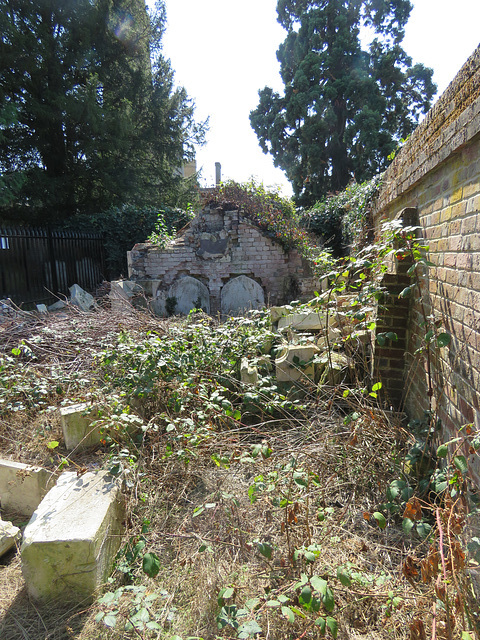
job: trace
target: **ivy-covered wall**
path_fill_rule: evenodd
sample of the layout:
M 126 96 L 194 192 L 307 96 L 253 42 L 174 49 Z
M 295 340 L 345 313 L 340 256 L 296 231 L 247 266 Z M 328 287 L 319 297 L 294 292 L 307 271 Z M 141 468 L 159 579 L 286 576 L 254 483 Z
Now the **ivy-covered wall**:
M 374 215 L 377 231 L 383 221 L 398 218 L 407 210 L 411 221 L 416 217 L 429 250 L 429 260 L 434 265 L 429 268 L 423 283 L 423 301 L 437 326 L 442 326 L 453 336 L 450 344 L 432 353 L 434 391 L 433 404 L 444 428 L 453 432 L 466 423 L 473 423 L 480 429 L 480 47 L 478 47 L 402 149 L 386 173 Z M 412 418 L 420 418 L 429 405 L 425 358 L 415 354 L 425 330 L 419 299 L 412 297 L 408 311 L 406 347 L 402 380 L 398 379 L 397 386 L 401 385 L 405 408 Z M 383 369 L 383 374 L 388 380 L 388 367 Z

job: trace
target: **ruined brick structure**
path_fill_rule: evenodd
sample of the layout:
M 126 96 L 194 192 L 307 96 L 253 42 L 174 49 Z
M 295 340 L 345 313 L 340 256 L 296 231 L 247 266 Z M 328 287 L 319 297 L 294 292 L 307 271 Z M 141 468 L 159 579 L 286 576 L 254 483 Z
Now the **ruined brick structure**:
M 435 388 L 435 408 L 444 428 L 453 432 L 466 423 L 473 423 L 480 428 L 480 46 L 468 60 L 456 77 L 405 145 L 386 173 L 376 210 L 375 221 L 378 230 L 382 221 L 403 217 L 405 225 L 418 224 L 429 248 L 429 260 L 436 266 L 430 268 L 424 284 L 424 300 L 428 310 L 453 337 L 451 344 L 434 354 L 432 372 Z M 410 283 L 400 263 L 391 266 L 386 282 L 392 293 L 381 319 L 381 329 L 398 331 L 400 340 L 376 349 L 377 370 L 395 404 L 402 404 L 411 417 L 419 418 L 428 407 L 427 380 L 424 358 L 414 355 L 424 332 L 420 304 L 413 299 L 407 305 L 397 298 L 398 290 Z
M 296 299 L 312 296 L 317 285 L 312 276 L 307 262 L 294 249 L 288 252 L 237 211 L 226 211 L 213 205 L 202 210 L 182 233 L 163 249 L 148 243 L 136 245 L 128 255 L 129 277 L 141 285 L 149 296 L 153 298 L 152 308 L 161 316 L 168 311 L 187 313 L 198 301 L 208 313 L 237 313 L 248 307 L 257 308 L 265 304 L 279 304 Z

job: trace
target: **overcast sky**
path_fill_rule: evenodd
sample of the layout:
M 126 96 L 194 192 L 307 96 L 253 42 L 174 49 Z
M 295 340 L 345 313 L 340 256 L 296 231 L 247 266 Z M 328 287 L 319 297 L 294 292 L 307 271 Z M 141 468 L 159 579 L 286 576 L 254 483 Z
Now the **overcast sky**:
M 280 78 L 276 50 L 287 34 L 276 21 L 276 0 L 165 0 L 168 24 L 164 40 L 164 53 L 171 60 L 177 83 L 185 87 L 190 97 L 195 99 L 197 119 L 211 118 L 207 145 L 199 149 L 197 155 L 197 167 L 202 168 L 203 184 L 208 186 L 214 183 L 214 166 L 217 161 L 222 164 L 222 178 L 244 181 L 253 176 L 268 186 L 278 184 L 287 195 L 291 190 L 282 171 L 274 167 L 271 157 L 262 153 L 255 135 L 249 124 L 249 113 L 257 106 L 259 90 L 267 85 L 282 92 L 283 86 Z M 441 94 L 463 64 L 479 44 L 480 0 L 413 0 L 414 7 L 407 26 L 404 47 L 414 62 L 421 62 L 434 69 L 434 79 Z

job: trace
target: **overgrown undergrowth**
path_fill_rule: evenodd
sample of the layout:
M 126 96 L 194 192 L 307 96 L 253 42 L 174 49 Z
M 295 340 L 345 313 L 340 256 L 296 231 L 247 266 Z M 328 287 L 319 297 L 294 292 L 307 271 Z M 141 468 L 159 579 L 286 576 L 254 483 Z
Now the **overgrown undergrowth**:
M 0 369 L 0 455 L 41 464 L 53 470 L 106 467 L 126 477 L 128 507 L 127 530 L 112 576 L 92 606 L 69 608 L 63 602 L 42 606 L 29 600 L 22 580 L 18 553 L 5 558 L 0 566 L 0 634 L 1 640 L 151 638 L 170 640 L 230 638 L 287 639 L 332 637 L 345 638 L 477 638 L 478 611 L 467 573 L 468 564 L 461 536 L 470 508 L 461 457 L 440 469 L 443 449 L 436 459 L 424 427 L 415 433 L 396 416 L 381 411 L 371 397 L 349 391 L 347 381 L 320 388 L 308 381 L 293 393 L 276 381 L 271 366 L 282 336 L 271 331 L 268 313 L 262 312 L 221 323 L 200 313 L 166 322 L 135 312 L 122 316 L 105 309 L 86 316 L 70 309 L 47 320 L 29 316 L 2 327 L 4 338 Z M 102 444 L 96 449 L 68 454 L 63 447 L 57 412 L 59 405 L 91 400 L 101 407 Z M 241 358 L 257 363 L 260 377 L 256 387 L 240 382 Z

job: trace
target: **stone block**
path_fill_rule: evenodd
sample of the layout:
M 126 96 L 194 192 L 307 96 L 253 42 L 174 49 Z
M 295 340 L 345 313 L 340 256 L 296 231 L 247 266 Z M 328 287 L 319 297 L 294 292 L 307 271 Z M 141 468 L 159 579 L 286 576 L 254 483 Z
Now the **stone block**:
M 318 369 L 320 373 L 320 380 L 319 384 L 331 384 L 336 385 L 342 383 L 353 365 L 350 358 L 348 358 L 345 354 L 332 351 L 329 353 L 331 354 L 325 353 L 319 358 Z
M 48 306 L 48 311 L 52 312 L 64 309 L 65 307 L 66 309 L 66 304 L 61 300 L 59 300 L 57 301 L 51 305 Z
M 258 384 L 258 370 L 256 366 L 250 364 L 247 358 L 242 358 L 240 368 L 240 376 L 241 382 L 245 384 L 256 385 Z
M 278 324 L 278 330 L 289 327 L 294 330 L 301 331 L 322 331 L 325 327 L 325 318 L 323 313 L 315 312 L 296 312 L 280 318 Z
M 81 288 L 78 284 L 74 284 L 73 286 L 69 288 L 71 299 L 71 303 L 78 307 L 82 311 L 87 312 L 94 308 L 95 304 L 93 296 L 92 296 Z
M 21 550 L 22 571 L 30 596 L 38 600 L 46 601 L 61 597 L 63 600 L 90 601 L 94 593 L 107 579 L 111 571 L 115 555 L 120 545 L 123 532 L 124 504 L 119 481 L 104 471 L 86 472 L 79 478 L 75 472 L 66 472 L 61 475 L 56 486 L 49 491 L 33 515 L 25 530 Z
M 0 557 L 12 549 L 21 539 L 21 532 L 19 528 L 14 526 L 11 522 L 0 520 Z
M 40 503 L 42 499 L 54 482 L 54 478 L 53 474 L 45 469 L 7 460 L 0 459 L 0 502 L 3 509 L 14 511 L 26 516 L 31 516 Z
M 70 451 L 77 448 L 83 449 L 92 446 L 99 445 L 101 438 L 100 427 L 92 424 L 98 417 L 98 410 L 92 405 L 85 403 L 81 403 L 60 408 L 60 417 L 66 449 Z
M 277 381 L 282 382 L 287 382 L 298 381 L 305 377 L 314 380 L 315 376 L 315 365 L 312 363 L 304 364 L 313 358 L 319 350 L 315 345 L 288 345 L 280 356 L 275 360 Z

